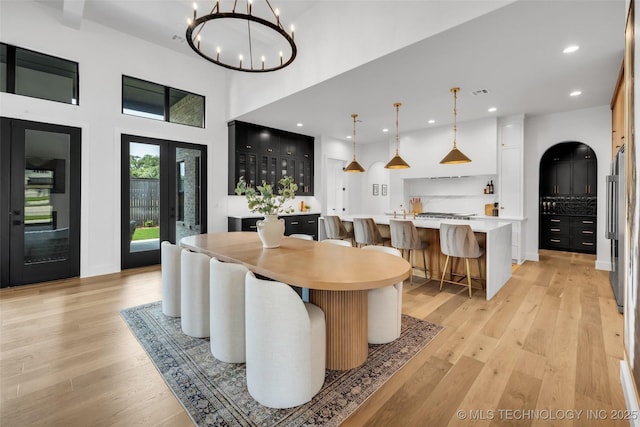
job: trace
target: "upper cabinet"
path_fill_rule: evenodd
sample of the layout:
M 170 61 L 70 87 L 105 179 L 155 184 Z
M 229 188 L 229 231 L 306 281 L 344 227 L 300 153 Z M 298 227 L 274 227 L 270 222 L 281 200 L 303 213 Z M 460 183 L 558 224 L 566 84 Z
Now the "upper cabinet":
M 241 176 L 252 186 L 261 185 L 263 181 L 275 187 L 280 179 L 285 176 L 293 176 L 298 188 L 297 195 L 313 195 L 313 137 L 238 121 L 230 121 L 228 126 L 229 160 L 228 185 L 228 195 L 235 195 L 235 187 Z
M 555 145 L 546 152 L 541 160 L 540 173 L 540 196 L 597 196 L 597 163 L 594 151 L 586 145 L 578 142 L 568 142 Z
M 612 114 L 612 156 L 613 158 L 624 143 L 625 139 L 625 124 L 624 117 L 625 85 L 623 67 L 621 67 L 611 104 Z

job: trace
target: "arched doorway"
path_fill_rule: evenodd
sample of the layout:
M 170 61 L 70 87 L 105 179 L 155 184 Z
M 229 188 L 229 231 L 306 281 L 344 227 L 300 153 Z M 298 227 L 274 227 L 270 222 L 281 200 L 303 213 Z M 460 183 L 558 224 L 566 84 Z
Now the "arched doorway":
M 547 249 L 596 254 L 597 194 L 597 159 L 594 151 L 586 144 L 574 141 L 559 143 L 549 148 L 541 158 L 539 192 L 540 196 L 539 215 L 539 249 Z

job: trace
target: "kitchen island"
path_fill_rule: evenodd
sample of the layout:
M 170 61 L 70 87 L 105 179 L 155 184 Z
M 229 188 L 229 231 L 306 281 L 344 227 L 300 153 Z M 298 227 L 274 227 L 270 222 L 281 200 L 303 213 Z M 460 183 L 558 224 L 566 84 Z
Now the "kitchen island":
M 512 269 L 511 264 L 512 229 L 510 223 L 497 221 L 419 218 L 414 219 L 412 215 L 407 214 L 406 219 L 412 221 L 418 229 L 421 239 L 428 243 L 427 254 L 427 268 L 431 275 L 430 279 L 440 281 L 446 256 L 440 252 L 440 244 L 439 231 L 441 223 L 456 224 L 468 224 L 474 232 L 480 246 L 484 251 L 481 260 L 483 277 L 486 281 L 486 299 L 490 301 L 507 282 L 511 276 Z M 390 237 L 389 228 L 389 220 L 395 218 L 391 215 L 363 215 L 345 216 L 341 217 L 347 229 L 351 229 L 353 218 L 373 218 L 384 237 Z M 464 261 L 457 258 L 452 264 L 453 273 L 463 274 Z M 318 234 L 321 241 L 325 238 L 324 221 L 320 217 Z M 472 265 L 472 275 L 475 279 L 481 275 L 475 261 Z M 415 262 L 421 262 L 422 257 L 416 255 Z M 403 215 L 399 214 L 395 219 L 403 219 Z M 417 267 L 425 267 L 418 264 Z

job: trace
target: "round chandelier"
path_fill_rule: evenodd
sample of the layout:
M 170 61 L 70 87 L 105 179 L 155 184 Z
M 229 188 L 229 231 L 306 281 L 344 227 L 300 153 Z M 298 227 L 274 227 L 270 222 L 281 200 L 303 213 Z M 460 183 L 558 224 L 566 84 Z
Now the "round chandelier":
M 228 1 L 228 9 L 224 11 L 221 0 L 214 0 L 212 9 L 209 13 L 201 16 L 197 15 L 198 4 L 194 2 L 193 19 L 189 19 L 186 34 L 187 43 L 201 57 L 222 67 L 238 71 L 258 73 L 275 71 L 290 65 L 296 57 L 297 49 L 294 39 L 294 26 L 290 27 L 290 33 L 285 30 L 281 22 L 279 9 L 273 8 L 268 0 L 245 0 Z

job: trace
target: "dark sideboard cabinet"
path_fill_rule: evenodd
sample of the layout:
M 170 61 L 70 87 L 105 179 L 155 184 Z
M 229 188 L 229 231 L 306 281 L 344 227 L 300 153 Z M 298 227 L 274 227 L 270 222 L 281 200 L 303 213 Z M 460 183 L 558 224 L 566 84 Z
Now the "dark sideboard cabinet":
M 313 236 L 313 240 L 318 240 L 318 232 L 319 214 L 300 214 L 298 215 L 285 215 L 281 216 L 285 221 L 285 235 L 288 236 L 292 234 L 307 234 Z M 228 231 L 257 231 L 256 221 L 264 218 L 261 217 L 228 217 Z
M 554 145 L 543 155 L 540 165 L 540 200 L 539 245 L 541 249 L 549 249 L 596 254 L 597 193 L 597 162 L 595 154 L 589 146 L 578 142 L 568 142 Z
M 228 126 L 229 161 L 228 195 L 234 195 L 236 185 L 242 175 L 250 186 L 261 185 L 263 181 L 275 187 L 280 179 L 285 176 L 293 176 L 298 188 L 297 195 L 304 196 L 313 196 L 314 139 L 313 137 L 239 121 L 230 121 Z

